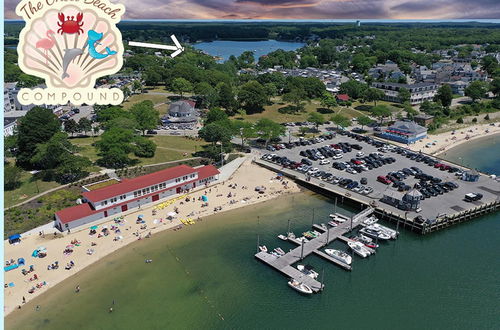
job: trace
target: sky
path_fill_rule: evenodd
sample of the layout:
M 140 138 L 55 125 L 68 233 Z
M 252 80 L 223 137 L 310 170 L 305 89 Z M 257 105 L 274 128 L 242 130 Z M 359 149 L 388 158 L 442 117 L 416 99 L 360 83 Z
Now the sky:
M 110 2 L 116 3 L 120 2 L 126 6 L 126 13 L 123 19 L 446 19 L 495 19 L 500 18 L 500 0 L 339 0 L 139 0 L 114 0 Z M 4 0 L 5 8 L 5 19 L 20 19 L 15 13 L 15 7 L 20 0 Z

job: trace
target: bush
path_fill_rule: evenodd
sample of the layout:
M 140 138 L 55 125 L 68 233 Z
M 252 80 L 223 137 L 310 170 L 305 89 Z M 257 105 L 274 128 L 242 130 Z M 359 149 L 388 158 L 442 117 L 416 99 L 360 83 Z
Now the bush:
M 487 114 L 484 118 L 484 120 L 490 120 L 489 114 Z
M 136 140 L 135 148 L 134 153 L 137 157 L 150 158 L 154 157 L 156 149 L 156 144 L 151 140 L 144 138 L 141 137 Z
M 461 124 L 465 123 L 464 122 L 462 117 L 459 117 L 456 121 L 456 123 Z
M 472 120 L 472 123 L 477 123 L 477 119 L 475 116 Z

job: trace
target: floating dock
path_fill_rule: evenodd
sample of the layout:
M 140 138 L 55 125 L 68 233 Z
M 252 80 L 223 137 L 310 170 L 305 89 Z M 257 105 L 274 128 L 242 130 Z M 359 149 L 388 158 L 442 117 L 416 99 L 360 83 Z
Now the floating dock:
M 322 284 L 318 281 L 304 274 L 296 269 L 292 265 L 302 260 L 311 254 L 315 254 L 341 267 L 346 270 L 352 270 L 351 266 L 331 257 L 325 253 L 319 250 L 333 241 L 340 238 L 347 240 L 343 235 L 361 225 L 363 221 L 370 217 L 375 210 L 369 206 L 368 208 L 353 216 L 350 221 L 342 223 L 335 227 L 330 227 L 321 234 L 319 236 L 304 243 L 296 239 L 287 239 L 289 241 L 299 245 L 299 246 L 282 256 L 278 257 L 266 252 L 258 252 L 255 257 L 290 278 L 294 278 L 310 286 L 314 292 L 318 292 L 322 290 Z

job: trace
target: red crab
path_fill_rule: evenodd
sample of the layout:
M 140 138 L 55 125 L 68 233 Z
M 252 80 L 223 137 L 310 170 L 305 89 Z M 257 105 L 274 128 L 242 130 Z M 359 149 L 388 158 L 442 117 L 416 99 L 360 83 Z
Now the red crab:
M 74 20 L 74 16 L 66 16 L 66 20 L 65 21 L 65 16 L 63 13 L 59 13 L 58 16 L 60 22 L 56 22 L 60 28 L 58 29 L 58 33 L 62 34 L 64 33 L 71 34 L 78 33 L 78 34 L 83 33 L 83 31 L 80 27 L 84 24 L 82 21 L 83 17 L 83 13 L 78 13 L 76 17 L 76 21 Z

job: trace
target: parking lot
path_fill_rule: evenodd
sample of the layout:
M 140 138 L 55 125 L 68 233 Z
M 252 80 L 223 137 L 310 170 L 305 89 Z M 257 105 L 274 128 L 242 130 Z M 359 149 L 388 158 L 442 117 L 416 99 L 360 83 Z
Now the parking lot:
M 270 147 L 263 159 L 293 171 L 314 182 L 318 180 L 323 184 L 333 186 L 342 193 L 356 194 L 363 199 L 370 199 L 385 209 L 400 214 L 408 213 L 409 220 L 419 215 L 426 219 L 436 219 L 438 216 L 460 212 L 481 204 L 497 200 L 500 195 L 499 182 L 482 174 L 477 182 L 468 182 L 461 180 L 461 173 L 464 169 L 458 166 L 424 154 L 412 152 L 407 149 L 349 132 L 342 132 L 330 137 L 294 141 L 290 144 L 276 145 Z M 407 210 L 407 205 L 391 203 L 391 199 L 383 196 L 401 196 L 415 187 L 423 197 L 418 210 Z M 483 196 L 481 200 L 470 202 L 464 201 L 467 193 L 479 193 Z

